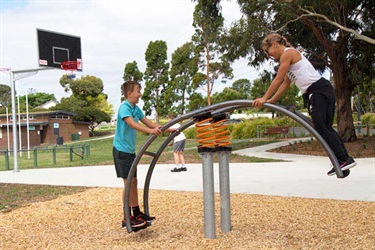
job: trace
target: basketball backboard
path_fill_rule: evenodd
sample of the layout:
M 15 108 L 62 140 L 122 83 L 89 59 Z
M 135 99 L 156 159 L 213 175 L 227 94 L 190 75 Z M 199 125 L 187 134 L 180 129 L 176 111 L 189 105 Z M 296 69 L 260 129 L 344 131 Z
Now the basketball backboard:
M 59 33 L 40 29 L 37 29 L 37 33 L 39 54 L 39 66 L 53 67 L 61 69 L 61 63 L 68 61 L 75 61 L 79 62 L 77 70 L 82 71 L 81 41 L 80 37 Z

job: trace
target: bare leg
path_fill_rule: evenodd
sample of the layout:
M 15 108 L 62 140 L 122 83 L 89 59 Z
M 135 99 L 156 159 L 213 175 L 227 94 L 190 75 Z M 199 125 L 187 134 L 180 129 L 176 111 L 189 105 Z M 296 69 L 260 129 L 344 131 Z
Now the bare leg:
M 135 207 L 139 205 L 138 200 L 137 180 L 136 178 L 135 178 L 132 179 L 130 195 L 129 200 L 129 206 L 131 207 Z M 125 191 L 126 183 L 126 179 L 124 178 L 123 177 L 124 187 L 122 194 L 122 201 L 124 205 Z
M 179 162 L 180 164 L 185 165 L 185 161 L 183 152 L 181 151 L 178 152 Z
M 182 162 L 180 162 L 179 152 L 174 152 L 174 158 L 176 166 L 179 166 L 177 165 Z

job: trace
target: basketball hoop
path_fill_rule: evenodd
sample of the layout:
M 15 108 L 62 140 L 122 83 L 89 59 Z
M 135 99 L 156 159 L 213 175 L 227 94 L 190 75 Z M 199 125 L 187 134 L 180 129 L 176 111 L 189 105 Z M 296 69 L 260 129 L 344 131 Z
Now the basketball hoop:
M 79 61 L 65 61 L 61 63 L 61 69 L 65 70 L 66 71 L 67 79 L 74 79 L 76 76 L 75 72 L 80 68 L 81 62 Z

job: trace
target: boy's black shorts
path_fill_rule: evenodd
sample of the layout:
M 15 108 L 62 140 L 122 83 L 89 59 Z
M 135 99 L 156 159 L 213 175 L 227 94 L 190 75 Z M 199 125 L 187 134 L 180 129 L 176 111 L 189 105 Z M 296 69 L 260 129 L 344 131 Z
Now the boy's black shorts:
M 113 148 L 113 156 L 116 172 L 118 178 L 123 178 L 127 179 L 130 171 L 131 166 L 136 156 L 136 154 L 131 154 L 119 151 L 114 147 Z M 136 169 L 134 176 L 135 177 L 137 177 L 137 171 Z

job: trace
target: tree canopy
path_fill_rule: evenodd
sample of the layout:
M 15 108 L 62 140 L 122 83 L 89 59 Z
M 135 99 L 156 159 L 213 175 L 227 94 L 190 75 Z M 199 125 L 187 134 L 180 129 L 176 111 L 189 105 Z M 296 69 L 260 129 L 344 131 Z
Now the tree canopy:
M 146 86 L 143 93 L 142 98 L 144 102 L 144 109 L 146 115 L 151 115 L 152 111 L 156 111 L 155 115 L 157 123 L 159 115 L 167 115 L 169 109 L 172 105 L 172 101 L 165 98 L 166 85 L 169 80 L 168 74 L 169 64 L 167 61 L 167 45 L 165 41 L 158 40 L 156 41 L 151 41 L 149 44 L 145 53 L 145 58 L 147 66 L 144 74 L 144 78 Z

